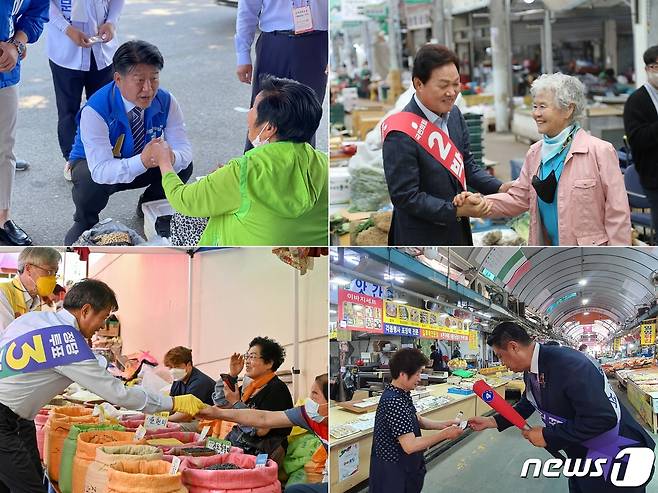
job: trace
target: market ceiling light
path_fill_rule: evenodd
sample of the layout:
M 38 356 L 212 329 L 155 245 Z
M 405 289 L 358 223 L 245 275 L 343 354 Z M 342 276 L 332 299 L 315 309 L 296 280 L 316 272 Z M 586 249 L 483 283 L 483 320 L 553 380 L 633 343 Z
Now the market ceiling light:
M 589 303 L 589 299 L 585 299 L 587 298 L 583 299 L 581 303 L 583 304 L 581 305 L 587 305 Z
M 587 284 L 587 280 L 585 279 L 581 279 L 578 284 L 581 286 L 585 286 Z
M 408 302 L 406 300 L 402 299 L 396 299 L 398 298 L 392 300 L 392 301 L 399 304 L 407 304 Z
M 334 277 L 336 278 L 332 278 L 330 282 L 341 286 L 346 286 L 351 284 L 351 281 L 347 279 L 339 277 Z
M 587 315 L 586 316 L 590 314 L 590 312 L 589 311 L 585 311 L 584 313 L 583 311 L 583 315 Z

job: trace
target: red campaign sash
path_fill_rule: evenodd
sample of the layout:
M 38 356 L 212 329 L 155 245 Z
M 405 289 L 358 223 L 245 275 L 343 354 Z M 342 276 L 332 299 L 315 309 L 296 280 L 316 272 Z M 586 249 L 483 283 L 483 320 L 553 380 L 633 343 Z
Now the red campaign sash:
M 463 189 L 466 190 L 466 181 L 463 157 L 457 147 L 447 134 L 431 122 L 411 112 L 402 112 L 389 116 L 382 124 L 382 141 L 391 131 L 401 131 L 416 141 L 459 181 Z

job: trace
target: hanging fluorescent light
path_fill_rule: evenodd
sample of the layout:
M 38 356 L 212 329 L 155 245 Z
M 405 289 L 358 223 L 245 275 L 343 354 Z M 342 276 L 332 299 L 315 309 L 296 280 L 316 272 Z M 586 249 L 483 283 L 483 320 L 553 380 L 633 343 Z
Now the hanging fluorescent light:
M 582 305 L 587 305 L 589 303 L 589 299 L 586 298 L 581 301 Z
M 581 279 L 578 284 L 581 286 L 585 286 L 587 284 L 587 280 L 585 279 Z

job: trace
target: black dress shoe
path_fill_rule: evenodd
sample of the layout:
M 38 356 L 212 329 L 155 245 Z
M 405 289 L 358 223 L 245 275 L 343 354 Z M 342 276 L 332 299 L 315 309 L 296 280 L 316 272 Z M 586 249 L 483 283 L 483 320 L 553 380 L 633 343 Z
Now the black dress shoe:
M 0 241 L 16 246 L 27 246 L 32 245 L 32 238 L 12 220 L 7 220 L 0 230 Z

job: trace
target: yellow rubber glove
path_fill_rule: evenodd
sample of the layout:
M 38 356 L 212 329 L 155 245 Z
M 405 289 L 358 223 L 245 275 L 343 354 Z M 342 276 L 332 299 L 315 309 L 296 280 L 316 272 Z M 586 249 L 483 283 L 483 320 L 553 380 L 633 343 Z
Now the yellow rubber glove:
M 187 414 L 191 416 L 195 416 L 200 410 L 209 407 L 195 396 L 190 394 L 173 397 L 173 411 Z

